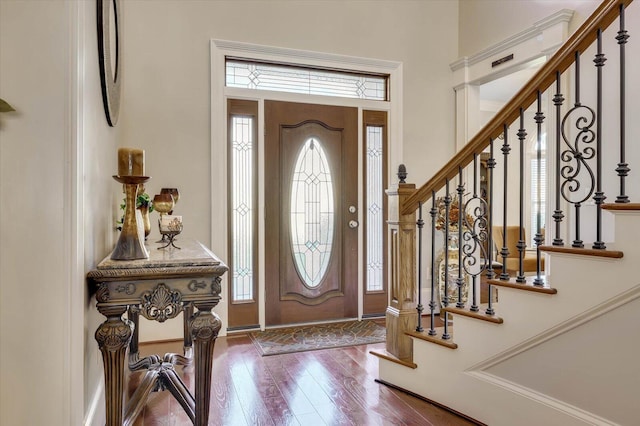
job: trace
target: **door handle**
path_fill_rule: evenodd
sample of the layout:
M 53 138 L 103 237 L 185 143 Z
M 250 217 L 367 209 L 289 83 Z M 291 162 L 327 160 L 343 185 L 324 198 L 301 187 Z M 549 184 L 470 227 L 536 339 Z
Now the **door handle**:
M 348 224 L 350 228 L 354 229 L 358 227 L 359 225 L 358 221 L 354 220 L 350 220 Z

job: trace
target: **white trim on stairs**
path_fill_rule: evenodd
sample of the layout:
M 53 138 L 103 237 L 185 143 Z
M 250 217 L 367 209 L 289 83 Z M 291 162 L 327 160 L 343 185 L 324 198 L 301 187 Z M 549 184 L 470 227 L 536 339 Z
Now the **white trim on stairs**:
M 475 373 L 486 370 L 509 359 L 514 357 L 556 337 L 576 328 L 619 307 L 636 299 L 640 298 L 640 284 L 639 284 L 601 303 L 596 306 L 573 317 L 523 342 L 470 367 L 466 371 L 470 373 Z
M 473 377 L 493 385 L 504 389 L 511 393 L 520 395 L 527 398 L 556 410 L 560 411 L 585 423 L 596 426 L 603 426 L 607 425 L 616 426 L 618 424 L 562 401 L 531 389 L 524 387 L 505 379 L 486 372 L 475 371 L 467 374 Z

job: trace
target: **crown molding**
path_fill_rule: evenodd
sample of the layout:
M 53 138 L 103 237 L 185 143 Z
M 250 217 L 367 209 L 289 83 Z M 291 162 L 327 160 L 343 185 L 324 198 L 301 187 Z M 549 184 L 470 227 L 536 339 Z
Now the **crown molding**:
M 455 71 L 483 61 L 499 54 L 504 51 L 512 48 L 522 43 L 535 38 L 542 34 L 543 31 L 556 25 L 569 22 L 573 16 L 574 11 L 567 9 L 563 9 L 541 20 L 534 23 L 531 27 L 520 32 L 471 56 L 465 56 L 451 63 L 450 67 L 452 71 Z

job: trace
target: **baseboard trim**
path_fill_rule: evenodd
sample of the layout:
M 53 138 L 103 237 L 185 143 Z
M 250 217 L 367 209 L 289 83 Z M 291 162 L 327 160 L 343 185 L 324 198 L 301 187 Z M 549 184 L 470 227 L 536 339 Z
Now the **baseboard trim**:
M 229 334 L 241 332 L 256 331 L 260 331 L 260 327 L 259 323 L 254 325 L 243 326 L 229 327 L 227 329 L 227 333 Z
M 475 371 L 467 373 L 471 376 L 506 390 L 521 397 L 534 401 L 539 404 L 548 406 L 566 415 L 581 420 L 587 424 L 612 426 L 617 425 L 609 420 L 575 406 L 528 388 L 512 382 L 484 371 Z
M 375 382 L 379 383 L 393 389 L 400 391 L 416 398 L 422 400 L 458 416 L 462 418 L 479 426 L 487 426 L 486 424 L 475 419 L 469 416 L 455 410 L 449 407 L 418 394 L 380 379 L 375 379 Z
M 147 345 L 159 344 L 172 343 L 179 342 L 183 342 L 183 338 L 172 338 L 170 339 L 166 339 L 154 340 L 138 342 L 140 347 Z

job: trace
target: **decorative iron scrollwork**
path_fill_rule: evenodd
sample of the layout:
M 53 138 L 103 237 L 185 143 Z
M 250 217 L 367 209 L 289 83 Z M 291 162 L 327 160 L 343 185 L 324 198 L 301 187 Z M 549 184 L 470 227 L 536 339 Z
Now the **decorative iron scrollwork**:
M 150 320 L 154 320 L 162 322 L 175 317 L 182 311 L 182 296 L 180 292 L 169 289 L 165 284 L 161 283 L 152 291 L 144 292 L 141 296 L 141 312 L 144 317 Z
M 480 197 L 475 195 L 464 203 L 464 211 L 471 213 L 464 216 L 464 220 L 462 236 L 463 241 L 461 246 L 463 255 L 462 265 L 465 271 L 468 275 L 473 277 L 477 276 L 486 270 L 488 262 L 488 256 L 486 252 L 486 242 L 488 238 L 487 225 L 487 218 L 488 206 L 486 201 Z
M 594 158 L 596 154 L 596 149 L 588 145 L 595 141 L 595 133 L 592 128 L 595 122 L 595 113 L 592 108 L 578 103 L 565 115 L 562 121 L 562 138 L 567 148 L 561 152 L 561 162 L 566 164 L 561 167 L 561 175 L 563 179 L 561 186 L 561 195 L 566 201 L 575 205 L 585 202 L 593 194 L 595 187 L 595 175 L 587 160 Z M 573 124 L 578 131 L 577 135 L 573 139 L 573 145 L 570 140 L 570 130 Z

